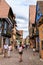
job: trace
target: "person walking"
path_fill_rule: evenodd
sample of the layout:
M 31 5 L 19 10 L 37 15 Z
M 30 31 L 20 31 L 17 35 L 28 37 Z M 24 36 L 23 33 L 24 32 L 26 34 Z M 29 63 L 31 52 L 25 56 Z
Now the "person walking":
M 19 54 L 20 58 L 19 62 L 22 62 L 22 58 L 23 50 L 21 42 L 19 47 L 18 51 L 19 49 Z
M 12 48 L 11 43 L 8 47 L 8 58 L 12 57 L 11 56 L 11 52 Z
M 8 51 L 8 44 L 5 43 L 4 46 L 4 58 L 7 57 Z
M 35 54 L 35 47 L 33 47 L 33 54 L 35 57 L 36 52 Z

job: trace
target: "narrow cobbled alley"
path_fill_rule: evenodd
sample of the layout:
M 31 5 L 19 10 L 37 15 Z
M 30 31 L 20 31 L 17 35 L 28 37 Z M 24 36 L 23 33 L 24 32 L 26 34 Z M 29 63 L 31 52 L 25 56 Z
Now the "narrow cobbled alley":
M 27 49 L 29 50 L 24 50 L 23 55 L 23 62 L 19 62 L 19 56 L 18 51 L 15 50 L 11 52 L 11 58 L 4 58 L 3 55 L 0 55 L 0 65 L 43 65 L 43 61 L 40 60 L 38 53 L 36 53 L 34 57 L 32 49 Z

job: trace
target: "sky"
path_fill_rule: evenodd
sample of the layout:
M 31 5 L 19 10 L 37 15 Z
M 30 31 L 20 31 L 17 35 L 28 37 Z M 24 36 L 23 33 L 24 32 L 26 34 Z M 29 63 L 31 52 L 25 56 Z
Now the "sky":
M 15 19 L 17 23 L 17 29 L 19 30 L 23 30 L 23 38 L 27 38 L 25 37 L 29 35 L 28 29 L 29 21 L 29 5 L 35 5 L 36 4 L 36 0 L 6 0 L 6 2 L 10 5 L 12 9 L 14 14 L 16 15 L 16 19 Z

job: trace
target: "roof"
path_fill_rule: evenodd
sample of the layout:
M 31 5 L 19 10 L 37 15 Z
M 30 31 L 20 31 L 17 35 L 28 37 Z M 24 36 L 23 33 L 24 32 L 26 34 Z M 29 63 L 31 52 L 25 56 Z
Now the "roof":
M 10 7 L 5 1 L 6 0 L 1 0 L 0 5 L 0 18 L 7 18 L 8 16 L 8 14 Z

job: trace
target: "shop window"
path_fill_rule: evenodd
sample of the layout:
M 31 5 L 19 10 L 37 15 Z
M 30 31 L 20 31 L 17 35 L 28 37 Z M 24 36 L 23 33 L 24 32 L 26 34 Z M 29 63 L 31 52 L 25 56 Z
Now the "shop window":
M 43 49 L 43 41 L 41 41 L 42 45 L 42 51 Z

